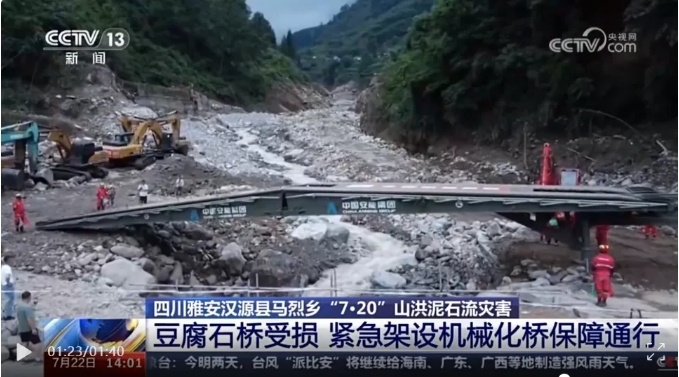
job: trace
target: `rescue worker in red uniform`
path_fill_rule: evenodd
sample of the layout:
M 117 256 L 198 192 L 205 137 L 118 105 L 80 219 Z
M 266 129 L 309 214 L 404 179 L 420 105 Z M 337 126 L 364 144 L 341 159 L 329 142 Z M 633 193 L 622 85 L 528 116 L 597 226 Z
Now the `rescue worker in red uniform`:
M 21 194 L 19 192 L 15 197 L 12 204 L 13 209 L 15 230 L 18 232 L 24 232 L 25 227 L 28 223 L 28 222 L 25 210 L 25 203 Z
M 657 238 L 658 235 L 658 231 L 656 227 L 652 225 L 645 225 L 643 229 L 644 234 L 646 238 L 646 239 L 653 238 L 653 239 Z
M 610 229 L 610 225 L 598 225 L 596 228 L 595 236 L 597 244 L 597 246 L 606 245 L 608 245 L 608 234 Z
M 97 210 L 104 210 L 105 208 L 105 201 L 108 197 L 108 191 L 105 186 L 105 185 L 101 184 L 97 190 L 96 194 Z
M 597 296 L 597 306 L 606 306 L 607 299 L 613 295 L 612 278 L 615 268 L 615 260 L 609 253 L 609 245 L 599 245 L 599 253 L 591 260 L 591 268 L 593 276 L 594 284 Z

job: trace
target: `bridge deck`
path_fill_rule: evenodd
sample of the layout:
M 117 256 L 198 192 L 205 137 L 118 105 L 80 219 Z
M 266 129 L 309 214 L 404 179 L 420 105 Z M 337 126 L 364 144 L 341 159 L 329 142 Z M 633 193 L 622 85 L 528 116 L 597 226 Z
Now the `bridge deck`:
M 209 196 L 183 200 L 176 200 L 120 209 L 114 209 L 45 221 L 35 224 L 40 229 L 63 229 L 77 227 L 97 227 L 155 222 L 180 221 L 197 221 L 203 219 L 220 219 L 280 215 L 376 214 L 418 213 L 481 212 L 545 212 L 566 211 L 589 212 L 676 212 L 676 196 L 668 196 L 649 189 L 626 189 L 606 187 L 455 184 L 364 183 L 326 183 L 320 184 L 289 186 L 278 188 Z M 673 198 L 675 203 L 673 207 L 668 198 Z

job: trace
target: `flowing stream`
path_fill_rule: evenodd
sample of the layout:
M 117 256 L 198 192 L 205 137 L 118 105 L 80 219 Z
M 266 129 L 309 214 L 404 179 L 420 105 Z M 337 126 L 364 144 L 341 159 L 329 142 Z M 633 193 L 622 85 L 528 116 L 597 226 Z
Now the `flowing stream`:
M 340 216 L 320 216 L 329 222 L 341 225 L 350 231 L 349 242 L 361 247 L 357 249 L 366 250 L 356 263 L 344 264 L 335 267 L 335 290 L 339 296 L 351 295 L 371 288 L 371 277 L 377 272 L 384 271 L 408 263 L 413 260 L 412 254 L 408 252 L 408 248 L 404 243 L 385 233 L 374 232 L 366 228 L 346 223 L 340 221 Z M 319 183 L 316 179 L 305 174 L 305 166 L 287 162 L 280 156 L 266 150 L 257 144 L 258 137 L 246 129 L 239 129 L 235 132 L 242 138 L 237 144 L 246 146 L 248 152 L 257 153 L 268 164 L 283 167 L 282 175 L 296 184 L 304 184 Z M 314 296 L 325 295 L 330 295 L 333 289 L 330 271 L 326 271 L 322 278 L 309 288 L 313 289 L 309 294 Z

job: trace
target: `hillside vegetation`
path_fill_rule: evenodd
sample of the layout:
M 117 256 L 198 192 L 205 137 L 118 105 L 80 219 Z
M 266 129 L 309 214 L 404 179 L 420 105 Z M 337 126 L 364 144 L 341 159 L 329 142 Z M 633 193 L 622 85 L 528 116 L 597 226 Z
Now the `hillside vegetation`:
M 64 66 L 64 53 L 43 51 L 45 32 L 54 29 L 68 29 L 103 30 L 112 27 L 123 28 L 130 32 L 131 42 L 126 51 L 107 53 L 107 64 L 122 79 L 166 86 L 193 86 L 197 89 L 231 103 L 246 104 L 262 99 L 273 82 L 286 79 L 305 80 L 304 76 L 288 58 L 278 52 L 274 33 L 268 21 L 259 13 L 251 14 L 244 0 L 205 0 L 200 2 L 179 0 L 106 0 L 94 1 L 76 0 L 70 1 L 31 0 L 27 1 L 6 1 L 2 3 L 2 85 L 7 90 L 2 99 L 5 104 L 16 99 L 22 90 L 11 90 L 29 85 L 36 87 L 57 84 L 66 80 L 74 68 Z
M 372 74 L 378 71 L 389 56 L 389 52 L 399 49 L 414 17 L 429 10 L 434 0 L 358 0 L 350 5 L 345 5 L 331 21 L 320 26 L 301 30 L 292 34 L 294 44 L 299 53 L 299 60 L 302 67 L 312 78 L 331 87 L 353 80 L 367 83 Z
M 522 134 L 524 128 L 533 133 L 577 136 L 591 134 L 593 127 L 606 127 L 612 132 L 635 132 L 640 136 L 650 136 L 654 132 L 676 132 L 677 100 L 677 0 L 638 0 L 601 4 L 594 2 L 511 0 L 502 1 L 474 0 L 437 0 L 431 11 L 415 20 L 407 36 L 405 49 L 383 71 L 383 83 L 373 101 L 372 119 L 364 119 L 364 127 L 376 134 L 388 134 L 419 151 L 443 136 L 458 140 L 467 139 L 497 143 Z M 586 28 L 597 26 L 610 33 L 636 33 L 637 52 L 611 53 L 606 50 L 596 53 L 554 53 L 548 49 L 550 39 L 579 37 Z

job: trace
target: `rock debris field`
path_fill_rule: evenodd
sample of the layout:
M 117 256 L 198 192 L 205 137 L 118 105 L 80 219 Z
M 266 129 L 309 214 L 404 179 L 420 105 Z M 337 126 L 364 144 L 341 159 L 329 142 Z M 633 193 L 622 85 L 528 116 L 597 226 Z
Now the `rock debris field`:
M 105 233 L 28 231 L 22 235 L 12 232 L 10 221 L 2 221 L 2 250 L 16 255 L 17 290 L 29 290 L 37 294 L 39 314 L 44 317 L 143 317 L 143 297 L 153 290 L 153 295 L 247 294 L 258 287 L 290 287 L 287 293 L 311 296 L 392 294 L 425 296 L 437 291 L 493 296 L 518 295 L 524 304 L 521 314 L 536 317 L 629 317 L 630 309 L 641 310 L 645 317 L 676 317 L 677 244 L 674 229 L 663 229 L 660 240 L 629 239 L 619 247 L 650 249 L 654 255 L 635 264 L 674 268 L 674 279 L 663 285 L 647 283 L 656 290 L 644 289 L 644 281 L 634 280 L 634 266 L 627 266 L 616 277 L 616 295 L 606 310 L 594 307 L 589 277 L 566 249 L 539 244 L 537 234 L 517 224 L 486 214 L 462 215 L 412 215 L 349 217 L 330 216 L 148 225 Z M 188 197 L 289 184 L 301 184 L 328 181 L 452 182 L 487 181 L 488 175 L 521 178 L 520 170 L 506 161 L 494 165 L 467 155 L 447 164 L 414 157 L 390 144 L 361 134 L 351 100 L 336 100 L 333 106 L 294 114 L 230 113 L 209 112 L 183 119 L 183 133 L 194 145 L 189 157 L 175 156 L 162 160 L 143 171 L 113 171 L 104 181 L 118 187 L 117 208 L 135 204 L 135 188 L 143 178 L 150 184 L 150 201 L 172 201 L 172 184 L 178 175 L 184 175 Z M 52 189 L 39 185 L 26 192 L 29 221 L 94 211 L 94 193 L 100 181 L 62 182 Z M 124 107 L 126 113 L 150 115 L 153 111 L 121 100 L 110 105 Z M 11 194 L 3 194 L 2 217 L 11 219 Z M 460 159 L 467 160 L 468 170 L 454 170 Z M 111 132 L 110 117 L 99 133 Z M 620 235 L 639 231 L 622 229 Z M 262 291 L 261 295 L 286 295 Z M 563 258 L 545 257 L 556 253 Z

